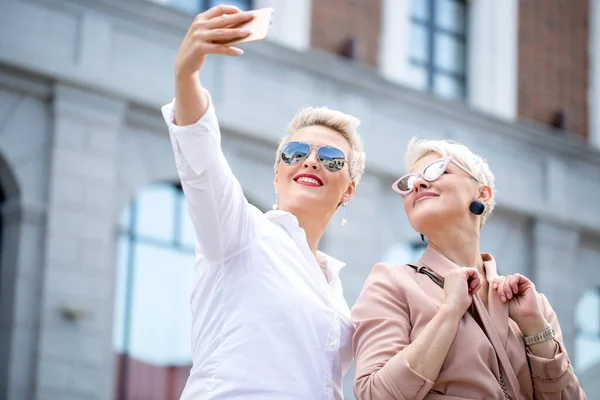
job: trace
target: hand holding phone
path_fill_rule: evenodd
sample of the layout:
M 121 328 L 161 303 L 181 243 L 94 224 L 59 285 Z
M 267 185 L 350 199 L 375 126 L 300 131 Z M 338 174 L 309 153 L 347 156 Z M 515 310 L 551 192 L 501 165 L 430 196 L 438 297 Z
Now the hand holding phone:
M 249 35 L 240 39 L 236 39 L 220 43 L 226 46 L 229 46 L 259 41 L 264 40 L 268 37 L 268 33 L 271 25 L 274 12 L 274 8 L 264 8 L 250 11 L 248 12 L 254 14 L 254 18 L 234 28 L 245 30 L 249 32 Z

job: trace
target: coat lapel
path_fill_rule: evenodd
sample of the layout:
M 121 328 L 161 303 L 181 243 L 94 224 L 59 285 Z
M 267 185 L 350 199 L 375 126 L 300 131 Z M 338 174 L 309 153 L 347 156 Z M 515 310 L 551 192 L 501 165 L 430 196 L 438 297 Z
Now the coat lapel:
M 493 347 L 497 355 L 507 388 L 509 395 L 511 399 L 519 399 L 520 387 L 516 374 L 513 369 L 501 339 L 494 323 L 491 317 L 487 312 L 481 298 L 476 294 L 473 298 L 474 303 L 484 328 L 485 332 Z M 508 319 L 506 322 L 508 328 Z
M 509 329 L 509 322 L 508 305 L 501 302 L 499 297 L 492 287 L 492 282 L 498 275 L 495 260 L 491 255 L 484 253 L 482 255 L 486 272 L 486 277 L 489 284 L 488 295 L 488 308 L 491 319 L 501 341 L 503 349 L 506 347 Z
M 502 304 L 497 294 L 493 289 L 491 285 L 493 279 L 497 277 L 497 270 L 495 260 L 490 254 L 481 253 L 486 272 L 486 278 L 490 285 L 488 291 L 488 309 L 486 309 L 481 299 L 478 295 L 473 296 L 473 300 L 486 334 L 490 341 L 498 357 L 500 364 L 500 368 L 503 373 L 504 379 L 511 399 L 519 399 L 520 386 L 505 349 L 508 338 L 509 326 L 508 305 Z M 459 267 L 429 245 L 422 256 L 419 262 L 444 277 L 453 269 Z

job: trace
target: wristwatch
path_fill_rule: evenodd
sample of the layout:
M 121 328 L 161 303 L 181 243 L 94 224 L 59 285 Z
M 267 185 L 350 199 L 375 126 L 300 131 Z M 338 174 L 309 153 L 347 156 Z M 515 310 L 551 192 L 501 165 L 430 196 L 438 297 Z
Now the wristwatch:
M 532 335 L 527 336 L 523 336 L 523 339 L 526 346 L 529 346 L 541 343 L 555 338 L 555 333 L 551 326 L 549 326 L 544 330 Z

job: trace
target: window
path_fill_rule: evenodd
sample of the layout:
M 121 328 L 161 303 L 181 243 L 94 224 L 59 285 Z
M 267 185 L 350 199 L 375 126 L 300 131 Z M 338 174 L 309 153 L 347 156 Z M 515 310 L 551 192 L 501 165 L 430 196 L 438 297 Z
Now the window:
M 410 80 L 418 88 L 432 92 L 446 99 L 464 99 L 466 95 L 466 49 L 467 9 L 466 0 L 411 0 L 410 64 Z
M 576 317 L 577 335 L 575 345 L 575 368 L 579 374 L 590 368 L 600 365 L 600 289 L 594 289 L 584 293 L 577 305 L 575 319 Z
M 184 387 L 192 362 L 190 344 L 191 315 L 189 301 L 193 283 L 195 233 L 188 215 L 186 202 L 181 187 L 168 183 L 157 183 L 144 188 L 135 198 L 124 212 L 121 219 L 121 230 L 118 243 L 119 253 L 116 276 L 113 346 L 117 359 L 115 386 L 115 400 L 131 400 L 136 399 L 159 400 L 179 398 Z
M 227 1 L 211 0 L 147 0 L 157 3 L 170 6 L 190 13 L 199 13 L 219 4 L 224 4 L 236 6 L 242 10 L 250 10 L 252 7 L 252 0 L 231 0 Z
M 421 241 L 414 241 L 416 242 L 392 245 L 386 252 L 383 258 L 383 261 L 392 265 L 403 265 L 409 263 L 414 263 L 418 261 L 423 253 L 428 243 Z

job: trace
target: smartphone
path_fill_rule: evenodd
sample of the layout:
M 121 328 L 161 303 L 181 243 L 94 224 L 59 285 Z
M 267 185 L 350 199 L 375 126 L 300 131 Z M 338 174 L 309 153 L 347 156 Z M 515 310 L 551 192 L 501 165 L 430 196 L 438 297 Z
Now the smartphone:
M 246 23 L 240 25 L 235 28 L 247 29 L 251 32 L 247 37 L 224 43 L 224 45 L 229 46 L 252 42 L 260 41 L 266 39 L 271 25 L 274 12 L 274 8 L 263 8 L 250 11 L 254 14 L 254 18 Z

